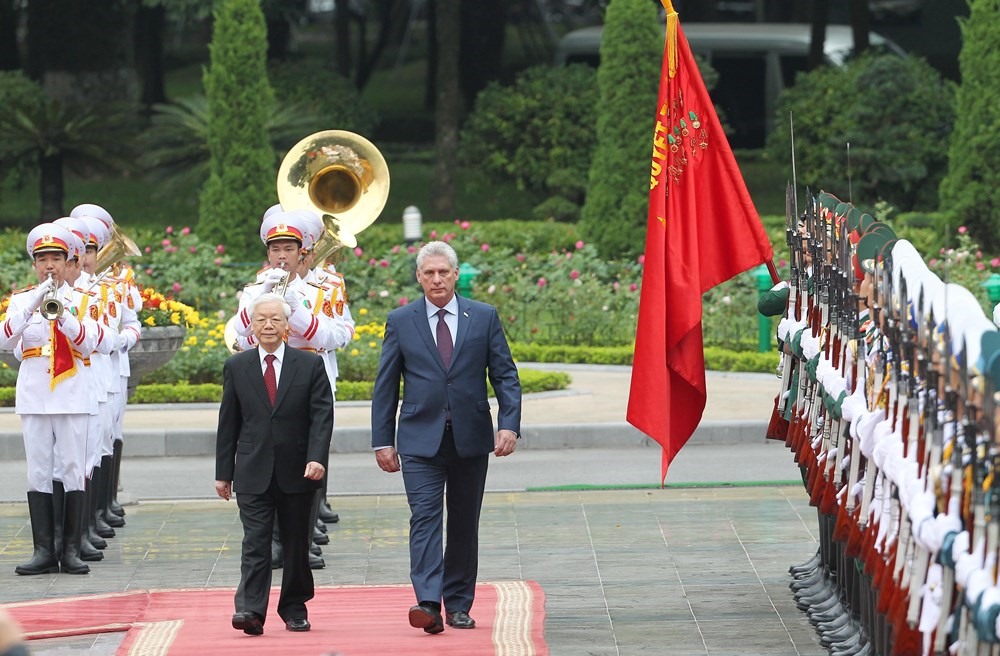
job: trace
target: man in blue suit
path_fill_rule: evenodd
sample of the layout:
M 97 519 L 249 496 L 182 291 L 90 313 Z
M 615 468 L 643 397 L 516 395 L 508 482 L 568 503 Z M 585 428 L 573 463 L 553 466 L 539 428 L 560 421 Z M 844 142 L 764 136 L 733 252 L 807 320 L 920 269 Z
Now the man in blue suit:
M 388 314 L 380 362 L 374 385 L 372 407 L 372 442 L 378 465 L 386 473 L 401 470 L 410 510 L 410 575 L 418 603 L 409 610 L 409 625 L 433 634 L 444 631 L 441 612 L 443 600 L 447 625 L 468 630 L 476 626 L 469 614 L 473 604 L 478 567 L 478 528 L 490 452 L 502 457 L 513 453 L 520 430 L 521 392 L 518 375 L 495 307 L 455 295 L 459 266 L 454 248 L 439 240 L 423 246 L 417 256 L 416 277 L 426 296 Z M 498 402 L 498 430 L 494 430 L 486 386 L 488 377 Z M 443 551 L 443 498 L 447 489 L 447 544 Z M 401 378 L 403 382 L 403 397 L 396 423 Z

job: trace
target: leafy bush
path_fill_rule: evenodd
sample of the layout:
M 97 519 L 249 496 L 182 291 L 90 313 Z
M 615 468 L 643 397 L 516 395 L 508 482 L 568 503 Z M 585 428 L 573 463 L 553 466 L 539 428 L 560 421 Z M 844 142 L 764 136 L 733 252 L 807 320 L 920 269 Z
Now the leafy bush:
M 203 316 L 198 325 L 188 326 L 184 344 L 167 364 L 153 372 L 142 377 L 140 383 L 145 384 L 170 384 L 189 383 L 193 385 L 214 383 L 221 386 L 223 365 L 230 354 L 225 345 L 224 336 L 224 323 L 219 318 Z
M 129 399 L 129 403 L 134 404 L 190 403 L 204 403 L 219 402 L 221 398 L 222 388 L 220 384 L 211 383 L 197 384 L 192 385 L 185 382 L 179 382 L 175 384 L 147 384 L 137 386 L 134 395 Z
M 663 46 L 663 35 L 654 4 L 646 0 L 617 0 L 608 6 L 600 51 L 601 62 L 597 77 L 599 94 L 597 125 L 598 139 L 589 170 L 586 199 L 580 221 L 581 232 L 605 258 L 636 254 L 643 251 L 649 188 L 641 181 L 647 179 L 660 64 Z
M 994 3 L 970 2 L 970 15 L 965 19 L 959 19 L 962 32 L 962 48 L 959 59 L 962 82 L 957 92 L 955 132 L 948 155 L 948 174 L 940 186 L 940 208 L 954 217 L 951 225 L 965 225 L 984 246 L 993 251 L 1000 250 L 1000 176 L 995 163 L 1000 155 L 1000 113 L 996 101 L 996 90 L 1000 85 L 1000 54 L 996 47 L 996 36 L 1000 21 L 1000 8 Z
M 1000 273 L 1000 257 L 986 258 L 980 246 L 966 226 L 960 226 L 957 230 L 954 246 L 939 248 L 937 256 L 928 259 L 928 267 L 944 281 L 961 285 L 970 291 L 979 301 L 985 315 L 992 318 L 993 314 L 993 305 L 989 300 L 987 292 L 982 284 L 992 272 Z
M 314 58 L 269 61 L 268 71 L 276 97 L 284 104 L 298 107 L 300 112 L 308 108 L 312 126 L 303 125 L 298 136 L 288 135 L 291 139 L 284 139 L 285 151 L 300 139 L 315 131 L 330 129 L 348 130 L 364 135 L 370 135 L 378 125 L 379 119 L 378 113 L 363 99 L 352 82 Z
M 39 114 L 46 103 L 46 97 L 41 85 L 33 81 L 20 71 L 0 71 L 0 121 L 16 120 L 15 112 L 21 110 L 26 111 L 30 114 Z M 15 158 L 8 144 L 0 141 L 0 182 L 9 175 L 16 183 L 20 183 L 22 178 L 29 170 L 28 162 L 23 158 Z
M 936 205 L 936 189 L 947 167 L 946 154 L 954 117 L 954 86 L 920 58 L 873 53 L 851 60 L 843 67 L 824 67 L 798 76 L 795 85 L 782 92 L 777 101 L 776 125 L 787 125 L 789 111 L 793 115 L 797 144 L 796 161 L 799 184 L 818 189 L 848 189 L 846 144 L 850 142 L 850 169 L 855 196 L 873 201 L 882 199 L 905 211 L 916 209 L 933 209 Z M 778 161 L 787 161 L 790 150 L 790 137 L 788 129 L 776 129 L 769 135 L 767 149 Z
M 258 0 L 223 0 L 216 8 L 210 55 L 210 65 L 204 76 L 204 85 L 209 103 L 208 142 L 211 158 L 208 178 L 200 193 L 199 214 L 199 233 L 210 243 L 224 243 L 233 252 L 246 257 L 259 248 L 256 230 L 248 230 L 248 219 L 254 226 L 265 208 L 274 203 L 274 153 L 268 139 L 267 126 L 274 101 L 274 93 L 268 81 L 265 60 L 267 45 L 264 17 Z
M 500 176 L 515 181 L 520 188 L 547 194 L 550 198 L 535 210 L 540 219 L 575 220 L 584 195 L 584 184 L 596 135 L 594 128 L 595 114 L 592 96 L 596 75 L 593 69 L 583 64 L 564 67 L 538 66 L 527 69 L 509 86 L 494 82 L 481 91 L 462 131 L 460 156 L 463 163 L 478 169 L 486 176 Z

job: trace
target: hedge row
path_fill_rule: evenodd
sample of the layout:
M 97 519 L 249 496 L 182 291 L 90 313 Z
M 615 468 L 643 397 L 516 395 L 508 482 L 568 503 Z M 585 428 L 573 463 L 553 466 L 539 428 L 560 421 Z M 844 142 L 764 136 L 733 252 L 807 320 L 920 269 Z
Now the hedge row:
M 516 343 L 511 345 L 512 352 L 516 360 L 524 362 L 549 362 L 620 365 L 631 365 L 633 357 L 633 346 L 609 347 L 589 347 L 554 345 L 548 346 Z M 737 351 L 716 347 L 705 347 L 704 351 L 706 370 L 718 371 L 773 373 L 778 362 L 777 353 L 773 351 L 762 353 L 747 351 Z
M 161 384 L 139 385 L 129 403 L 136 404 L 195 403 L 218 403 L 221 398 L 221 385 L 210 383 L 192 385 L 185 383 L 178 384 Z M 519 374 L 523 393 L 528 393 L 566 389 L 570 383 L 570 376 L 562 372 L 541 371 L 528 369 L 520 369 Z M 370 400 L 373 385 L 371 381 L 352 382 L 344 381 L 337 384 L 337 400 L 342 401 Z M 15 387 L 0 387 L 0 407 L 13 407 L 15 399 Z

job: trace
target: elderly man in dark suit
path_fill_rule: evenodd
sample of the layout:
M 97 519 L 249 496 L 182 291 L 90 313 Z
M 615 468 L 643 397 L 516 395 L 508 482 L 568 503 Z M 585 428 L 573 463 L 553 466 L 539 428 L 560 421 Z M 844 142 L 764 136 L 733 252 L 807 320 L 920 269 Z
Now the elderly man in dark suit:
M 333 422 L 332 394 L 322 357 L 286 346 L 284 342 L 291 310 L 282 297 L 268 292 L 254 299 L 249 309 L 253 333 L 260 347 L 234 355 L 226 361 L 217 437 L 216 490 L 220 497 L 229 500 L 235 483 L 241 521 L 244 529 L 240 583 L 236 593 L 232 627 L 251 635 L 262 635 L 271 581 L 271 532 L 277 514 L 284 554 L 282 582 L 277 611 L 289 631 L 310 631 L 305 603 L 314 596 L 314 583 L 308 560 L 311 532 L 311 501 L 326 472 Z
M 489 455 L 506 456 L 514 451 L 520 430 L 521 390 L 517 372 L 495 307 L 455 295 L 459 264 L 454 250 L 445 242 L 429 242 L 418 252 L 416 276 L 426 297 L 389 313 L 372 402 L 372 443 L 379 467 L 386 472 L 402 471 L 410 512 L 410 575 L 418 603 L 409 610 L 410 625 L 433 634 L 444 630 L 440 608 L 443 600 L 447 625 L 466 630 L 476 626 L 469 613 L 473 604 L 478 567 L 478 529 Z M 499 403 L 498 428 L 495 434 L 486 387 L 488 377 Z M 443 552 L 443 497 L 447 488 L 447 545 Z M 400 379 L 404 383 L 397 428 L 396 421 Z

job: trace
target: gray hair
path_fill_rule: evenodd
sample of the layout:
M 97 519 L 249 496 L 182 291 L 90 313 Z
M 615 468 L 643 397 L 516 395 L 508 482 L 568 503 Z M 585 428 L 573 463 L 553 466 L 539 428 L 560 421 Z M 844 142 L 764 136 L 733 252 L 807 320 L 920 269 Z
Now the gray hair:
M 446 256 L 452 269 L 457 269 L 459 265 L 457 255 L 454 249 L 448 243 L 441 241 L 433 241 L 425 244 L 419 251 L 416 258 L 416 269 L 420 270 L 426 257 L 431 256 Z
M 248 307 L 248 313 L 252 320 L 258 306 L 268 303 L 278 303 L 282 308 L 285 318 L 288 319 L 291 314 L 291 308 L 282 296 L 272 292 L 268 292 L 260 295 L 252 300 Z

